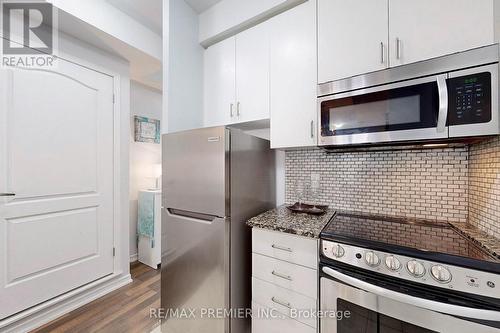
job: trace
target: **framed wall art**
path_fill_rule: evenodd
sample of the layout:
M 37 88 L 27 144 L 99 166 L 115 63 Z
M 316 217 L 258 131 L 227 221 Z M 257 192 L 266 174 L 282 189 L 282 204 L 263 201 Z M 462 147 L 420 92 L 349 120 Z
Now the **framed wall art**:
M 161 133 L 160 124 L 160 120 L 148 118 L 146 117 L 136 116 L 134 117 L 135 129 L 135 141 L 138 142 L 153 143 L 160 144 L 160 137 Z

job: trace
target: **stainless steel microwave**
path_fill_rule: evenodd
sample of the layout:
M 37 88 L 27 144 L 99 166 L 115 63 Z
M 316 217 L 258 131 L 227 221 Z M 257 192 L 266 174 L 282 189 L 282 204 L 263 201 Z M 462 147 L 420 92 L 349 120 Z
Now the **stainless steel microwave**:
M 457 140 L 464 138 L 495 135 L 500 134 L 498 81 L 499 73 L 499 44 L 488 46 L 416 63 L 318 85 L 318 102 L 319 146 L 337 146 Z

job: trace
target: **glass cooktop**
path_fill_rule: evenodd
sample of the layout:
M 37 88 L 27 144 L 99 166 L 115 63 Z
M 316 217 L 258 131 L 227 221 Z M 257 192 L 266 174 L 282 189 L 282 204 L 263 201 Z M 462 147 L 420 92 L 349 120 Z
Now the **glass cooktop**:
M 354 245 L 370 248 L 377 246 L 382 250 L 397 252 L 402 249 L 407 254 L 419 253 L 424 254 L 432 254 L 436 260 L 435 255 L 445 255 L 449 260 L 452 256 L 475 260 L 486 261 L 493 263 L 500 263 L 500 260 L 461 234 L 461 232 L 452 225 L 447 223 L 380 216 L 368 216 L 346 213 L 337 213 L 323 230 L 320 237 L 324 239 L 348 243 Z

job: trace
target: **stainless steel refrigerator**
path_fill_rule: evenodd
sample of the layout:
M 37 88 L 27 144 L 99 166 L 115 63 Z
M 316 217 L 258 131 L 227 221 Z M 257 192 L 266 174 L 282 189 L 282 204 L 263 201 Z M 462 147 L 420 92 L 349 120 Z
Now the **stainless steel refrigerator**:
M 249 218 L 275 206 L 275 156 L 268 141 L 246 134 L 239 130 L 226 127 L 214 127 L 163 135 L 163 193 L 162 232 L 165 240 L 162 244 L 161 303 L 167 318 L 162 321 L 162 333 L 245 333 L 250 331 L 250 318 L 244 319 L 234 310 L 250 308 L 251 292 L 251 230 L 245 223 Z M 233 309 L 233 314 L 227 313 L 228 309 Z

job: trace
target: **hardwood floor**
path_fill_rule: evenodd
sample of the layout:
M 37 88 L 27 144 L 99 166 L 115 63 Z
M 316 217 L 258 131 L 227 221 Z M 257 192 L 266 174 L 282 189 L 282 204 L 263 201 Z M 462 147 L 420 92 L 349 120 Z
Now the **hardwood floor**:
M 46 333 L 50 332 L 61 333 L 99 332 L 110 333 L 150 333 L 158 324 L 158 320 L 149 317 L 151 307 L 160 307 L 160 270 L 155 270 L 138 262 L 131 264 L 132 283 L 69 313 L 31 332 L 32 333 Z

